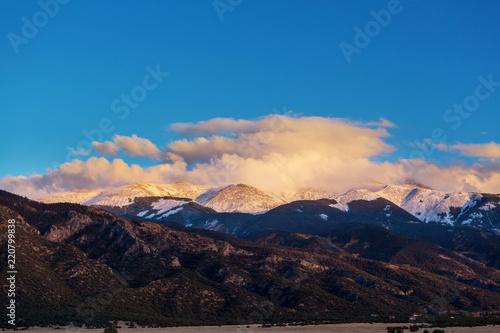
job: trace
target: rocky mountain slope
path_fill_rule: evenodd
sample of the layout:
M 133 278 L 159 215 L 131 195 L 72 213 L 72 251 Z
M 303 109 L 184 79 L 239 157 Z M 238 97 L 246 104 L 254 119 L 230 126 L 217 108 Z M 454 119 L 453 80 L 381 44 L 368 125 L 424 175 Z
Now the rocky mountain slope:
M 25 324 L 62 324 L 72 321 L 94 325 L 111 320 L 123 320 L 152 325 L 239 324 L 252 322 L 331 321 L 336 322 L 373 320 L 373 314 L 382 320 L 395 316 L 395 320 L 405 320 L 414 313 L 420 313 L 428 319 L 451 311 L 466 314 L 477 311 L 494 314 L 500 303 L 500 274 L 498 270 L 426 242 L 393 233 L 374 224 L 356 223 L 332 224 L 329 237 L 314 236 L 306 233 L 280 233 L 269 230 L 254 234 L 252 242 L 213 231 L 181 227 L 178 223 L 167 226 L 149 222 L 130 220 L 97 208 L 68 203 L 42 204 L 0 190 L 0 215 L 3 222 L 14 217 L 17 224 L 19 304 L 19 316 Z M 0 270 L 4 279 L 6 272 L 6 237 L 0 237 Z M 0 301 L 6 303 L 6 284 L 1 284 Z M 1 223 L 0 234 L 6 235 L 6 223 Z M 318 204 L 329 206 L 329 201 Z
M 420 221 L 414 216 L 386 199 L 364 196 L 365 200 L 357 200 L 341 203 L 333 199 L 310 200 L 298 201 L 279 206 L 262 214 L 226 213 L 207 212 L 200 209 L 193 213 L 187 207 L 179 211 L 173 210 L 167 219 L 155 218 L 150 219 L 140 218 L 165 224 L 174 221 L 180 223 L 184 226 L 218 231 L 234 235 L 241 238 L 252 239 L 256 235 L 268 230 L 311 234 L 327 237 L 332 233 L 332 227 L 339 223 L 357 223 L 361 222 L 374 224 L 391 231 L 428 241 L 443 247 L 457 251 L 466 256 L 480 261 L 489 266 L 500 268 L 500 236 L 492 230 L 467 226 L 459 226 L 451 227 L 447 224 L 425 223 Z

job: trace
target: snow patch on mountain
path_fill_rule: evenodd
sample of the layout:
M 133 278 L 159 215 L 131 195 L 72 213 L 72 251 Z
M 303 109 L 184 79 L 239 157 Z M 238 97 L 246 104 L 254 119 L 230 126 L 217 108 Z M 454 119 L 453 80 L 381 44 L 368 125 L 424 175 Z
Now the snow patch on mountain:
M 337 204 L 331 204 L 329 205 L 330 207 L 338 209 L 345 212 L 349 212 L 349 207 L 348 203 L 343 204 L 339 203 L 335 203 Z
M 345 193 L 334 198 L 338 203 L 344 205 L 350 203 L 350 202 L 359 200 L 372 201 L 378 199 L 379 197 L 378 195 L 368 190 L 364 189 L 359 189 L 361 190 L 356 190 Z
M 260 215 L 264 214 L 268 212 L 268 210 L 264 210 L 266 211 L 254 212 L 256 213 L 250 213 L 253 215 Z
M 150 211 L 148 210 L 141 212 L 137 214 L 137 216 L 142 217 L 148 213 Z
M 219 223 L 218 219 L 215 219 L 211 220 L 207 220 L 205 223 L 205 229 L 212 230 L 212 231 L 216 231 L 218 228 Z M 220 226 L 219 227 L 220 229 Z
M 183 210 L 184 207 L 180 206 L 182 207 L 179 207 L 175 209 L 173 209 L 158 217 L 157 219 L 163 219 L 169 216 L 177 213 Z
M 351 191 L 335 197 L 333 198 L 338 202 L 335 204 L 330 204 L 329 206 L 340 210 L 345 212 L 349 212 L 350 208 L 349 209 L 349 204 L 353 201 L 361 200 L 370 201 L 375 200 L 379 198 L 376 194 L 369 190 L 365 189 L 361 189 L 357 190 Z
M 484 211 L 489 211 L 494 209 L 498 207 L 497 205 L 491 202 L 488 202 L 485 204 L 478 208 Z
M 392 214 L 392 212 L 391 205 L 385 205 L 387 206 L 383 209 L 385 213 L 386 217 L 390 217 Z
M 401 207 L 404 201 L 409 201 L 415 195 L 418 190 L 415 186 L 407 185 L 389 185 L 374 193 L 378 196 L 390 201 L 397 205 Z
M 164 213 L 174 208 L 184 205 L 188 203 L 187 201 L 178 200 L 170 199 L 160 199 L 152 204 L 152 209 L 157 210 L 158 210 L 157 214 L 159 215 Z
M 332 196 L 332 194 L 325 190 L 322 190 L 310 188 L 303 188 L 298 190 L 282 192 L 278 193 L 278 196 L 282 198 L 286 201 L 290 202 L 302 200 L 316 200 L 324 198 L 328 198 Z
M 422 188 L 414 188 L 403 201 L 400 206 L 402 208 L 411 214 L 417 217 L 424 222 L 442 222 L 450 224 L 454 223 L 458 217 L 453 215 L 451 209 L 456 208 L 460 208 L 471 198 L 471 194 L 460 192 L 448 193 Z
M 363 200 L 370 201 L 382 198 L 392 202 L 424 222 L 438 222 L 450 224 L 454 224 L 461 214 L 456 214 L 456 210 L 461 209 L 463 213 L 470 205 L 474 205 L 479 195 L 474 193 L 452 192 L 451 193 L 438 191 L 422 186 L 414 185 L 388 185 L 383 188 L 375 192 L 365 189 L 351 191 L 334 198 L 339 203 L 331 206 L 340 210 L 347 211 L 347 204 L 352 201 L 359 200 Z M 384 213 L 389 217 L 391 213 L 388 211 Z
M 91 189 L 87 190 L 81 190 L 55 193 L 46 198 L 40 201 L 46 203 L 73 203 L 82 204 L 87 201 L 97 196 L 104 191 L 101 189 Z
M 463 205 L 461 210 L 459 216 L 461 216 L 467 212 L 467 211 L 475 206 L 476 206 L 478 198 L 479 199 L 481 199 L 482 196 L 479 194 L 473 194 L 467 202 Z
M 201 204 L 208 201 L 214 197 L 218 192 L 225 188 L 226 187 L 219 187 L 217 188 L 213 188 L 209 189 L 194 199 L 195 201 Z
M 464 220 L 462 223 L 465 225 L 469 225 L 476 221 L 477 220 L 482 221 L 480 220 L 484 217 L 482 213 L 478 212 L 473 212 L 475 213 L 470 214 L 468 219 Z

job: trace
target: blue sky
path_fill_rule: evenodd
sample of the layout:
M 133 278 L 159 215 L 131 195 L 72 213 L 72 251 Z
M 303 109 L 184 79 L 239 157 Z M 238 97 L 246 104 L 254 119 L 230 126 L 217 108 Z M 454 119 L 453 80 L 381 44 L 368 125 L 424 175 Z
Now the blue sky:
M 0 178 L 10 175 L 44 174 L 47 168 L 66 162 L 69 147 L 74 148 L 85 138 L 81 131 L 96 129 L 103 118 L 111 119 L 114 130 L 104 135 L 103 140 L 111 140 L 114 135 L 145 137 L 161 148 L 179 137 L 167 127 L 172 123 L 201 121 L 219 117 L 255 119 L 286 108 L 304 116 L 343 118 L 364 122 L 386 119 L 397 126 L 386 130 L 392 135 L 384 140 L 398 149 L 394 153 L 374 158 L 393 162 L 415 150 L 413 143 L 430 137 L 433 129 L 442 128 L 447 136 L 447 145 L 499 143 L 500 88 L 482 101 L 477 109 L 455 130 L 442 118 L 445 111 L 474 93 L 480 76 L 500 82 L 500 24 L 500 4 L 496 1 L 452 1 L 400 0 L 399 13 L 391 15 L 391 21 L 370 39 L 370 43 L 347 61 L 339 46 L 343 42 L 354 45 L 355 27 L 364 30 L 367 23 L 374 20 L 371 11 L 386 10 L 394 1 L 252 1 L 220 0 L 232 9 L 223 13 L 223 21 L 211 1 L 112 1 L 106 2 L 73 0 L 59 6 L 58 12 L 39 28 L 35 36 L 26 39 L 27 43 L 13 46 L 12 33 L 23 37 L 24 16 L 30 23 L 42 8 L 37 1 L 9 1 L 0 4 L 0 69 L 2 162 L 0 166 Z M 113 101 L 142 83 L 148 67 L 157 67 L 170 74 L 123 120 L 110 108 Z M 478 160 L 442 151 L 428 157 L 429 162 L 445 166 L 455 163 L 471 164 Z M 152 165 L 158 162 L 130 157 L 124 161 Z

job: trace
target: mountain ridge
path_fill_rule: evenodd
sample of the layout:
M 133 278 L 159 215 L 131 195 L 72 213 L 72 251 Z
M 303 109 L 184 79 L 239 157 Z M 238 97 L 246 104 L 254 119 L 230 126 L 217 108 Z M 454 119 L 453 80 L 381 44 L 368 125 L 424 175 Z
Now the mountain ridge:
M 431 248 L 425 242 L 394 233 L 374 224 L 358 223 L 336 223 L 334 233 L 329 237 L 290 233 L 282 236 L 296 239 L 295 244 L 278 244 L 276 238 L 255 234 L 257 242 L 243 240 L 218 232 L 179 226 L 171 227 L 145 221 L 134 221 L 95 207 L 64 203 L 45 204 L 0 191 L 0 215 L 5 219 L 15 218 L 19 229 L 19 259 L 23 274 L 18 275 L 18 282 L 23 291 L 18 297 L 23 306 L 19 312 L 26 325 L 81 323 L 101 325 L 113 320 L 133 321 L 142 325 L 246 324 L 252 322 L 250 315 L 265 303 L 272 309 L 271 315 L 263 317 L 260 322 L 354 322 L 372 321 L 374 312 L 381 321 L 395 315 L 397 320 L 406 320 L 414 313 L 421 313 L 429 318 L 452 311 L 468 316 L 474 311 L 493 312 L 498 311 L 500 283 L 500 271 L 436 246 Z M 443 304 L 441 309 L 434 309 L 432 301 L 443 298 L 442 294 L 449 291 L 453 286 L 453 298 Z M 6 238 L 0 238 L 0 258 L 6 258 Z M 374 234 L 381 240 L 375 244 L 366 246 Z M 0 299 L 3 303 L 7 294 L 3 283 Z M 0 259 L 1 273 L 6 271 L 6 260 Z M 0 224 L 1 232 L 6 232 L 6 224 Z M 92 281 L 97 277 L 103 277 L 98 284 Z M 320 203 L 328 208 L 330 200 Z M 369 259 L 376 252 L 380 257 Z M 43 306 L 40 302 L 39 292 L 43 297 Z
M 137 198 L 147 197 L 170 198 L 186 198 L 203 206 L 221 213 L 263 213 L 277 207 L 300 199 L 317 200 L 328 195 L 326 191 L 311 189 L 305 189 L 278 194 L 264 191 L 245 184 L 234 184 L 217 188 L 192 184 L 184 181 L 179 181 L 163 185 L 146 183 L 124 185 L 108 189 L 83 190 L 59 193 L 50 196 L 42 201 L 47 203 L 56 202 L 70 202 L 96 206 L 106 208 L 118 213 L 118 208 L 122 208 L 132 205 Z M 420 221 L 427 223 L 439 223 L 452 226 L 457 225 L 466 225 L 484 228 L 500 232 L 500 195 L 469 192 L 451 192 L 437 191 L 422 185 L 405 184 L 401 185 L 385 185 L 377 184 L 369 187 L 373 190 L 362 188 L 349 191 L 339 195 L 329 196 L 338 202 L 331 206 L 345 212 L 349 212 L 349 204 L 354 201 L 372 201 L 378 198 L 383 198 L 406 211 Z

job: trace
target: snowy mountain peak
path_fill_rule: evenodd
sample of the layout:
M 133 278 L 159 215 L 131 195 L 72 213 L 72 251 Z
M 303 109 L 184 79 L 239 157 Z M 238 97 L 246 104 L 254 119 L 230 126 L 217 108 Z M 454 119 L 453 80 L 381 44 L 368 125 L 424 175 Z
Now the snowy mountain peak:
M 41 200 L 42 202 L 47 203 L 58 203 L 62 202 L 83 204 L 85 202 L 89 200 L 102 193 L 104 191 L 101 189 L 87 189 L 85 190 L 79 190 L 64 192 L 55 193 Z
M 456 192 L 445 192 L 437 191 L 421 185 L 404 184 L 402 185 L 388 185 L 377 191 L 373 192 L 366 189 L 351 191 L 335 198 L 340 204 L 344 205 L 355 200 L 374 200 L 378 198 L 383 198 L 394 203 L 419 219 L 424 222 L 436 222 L 454 224 L 462 214 L 461 212 L 467 204 L 476 194 L 472 193 Z
M 209 199 L 203 202 L 204 206 L 211 208 L 219 212 L 231 212 L 252 213 L 269 210 L 288 202 L 275 195 L 245 184 L 234 184 L 226 187 L 218 191 Z
M 328 198 L 332 196 L 332 193 L 329 193 L 325 190 L 316 189 L 312 188 L 301 188 L 301 189 L 293 191 L 280 192 L 279 195 L 284 199 L 289 202 L 301 200 L 316 200 L 324 198 Z
M 360 200 L 370 201 L 378 199 L 380 196 L 373 192 L 369 190 L 365 189 L 361 189 L 357 190 L 351 191 L 335 197 L 334 198 L 338 203 L 344 205 L 349 203 L 353 201 Z

